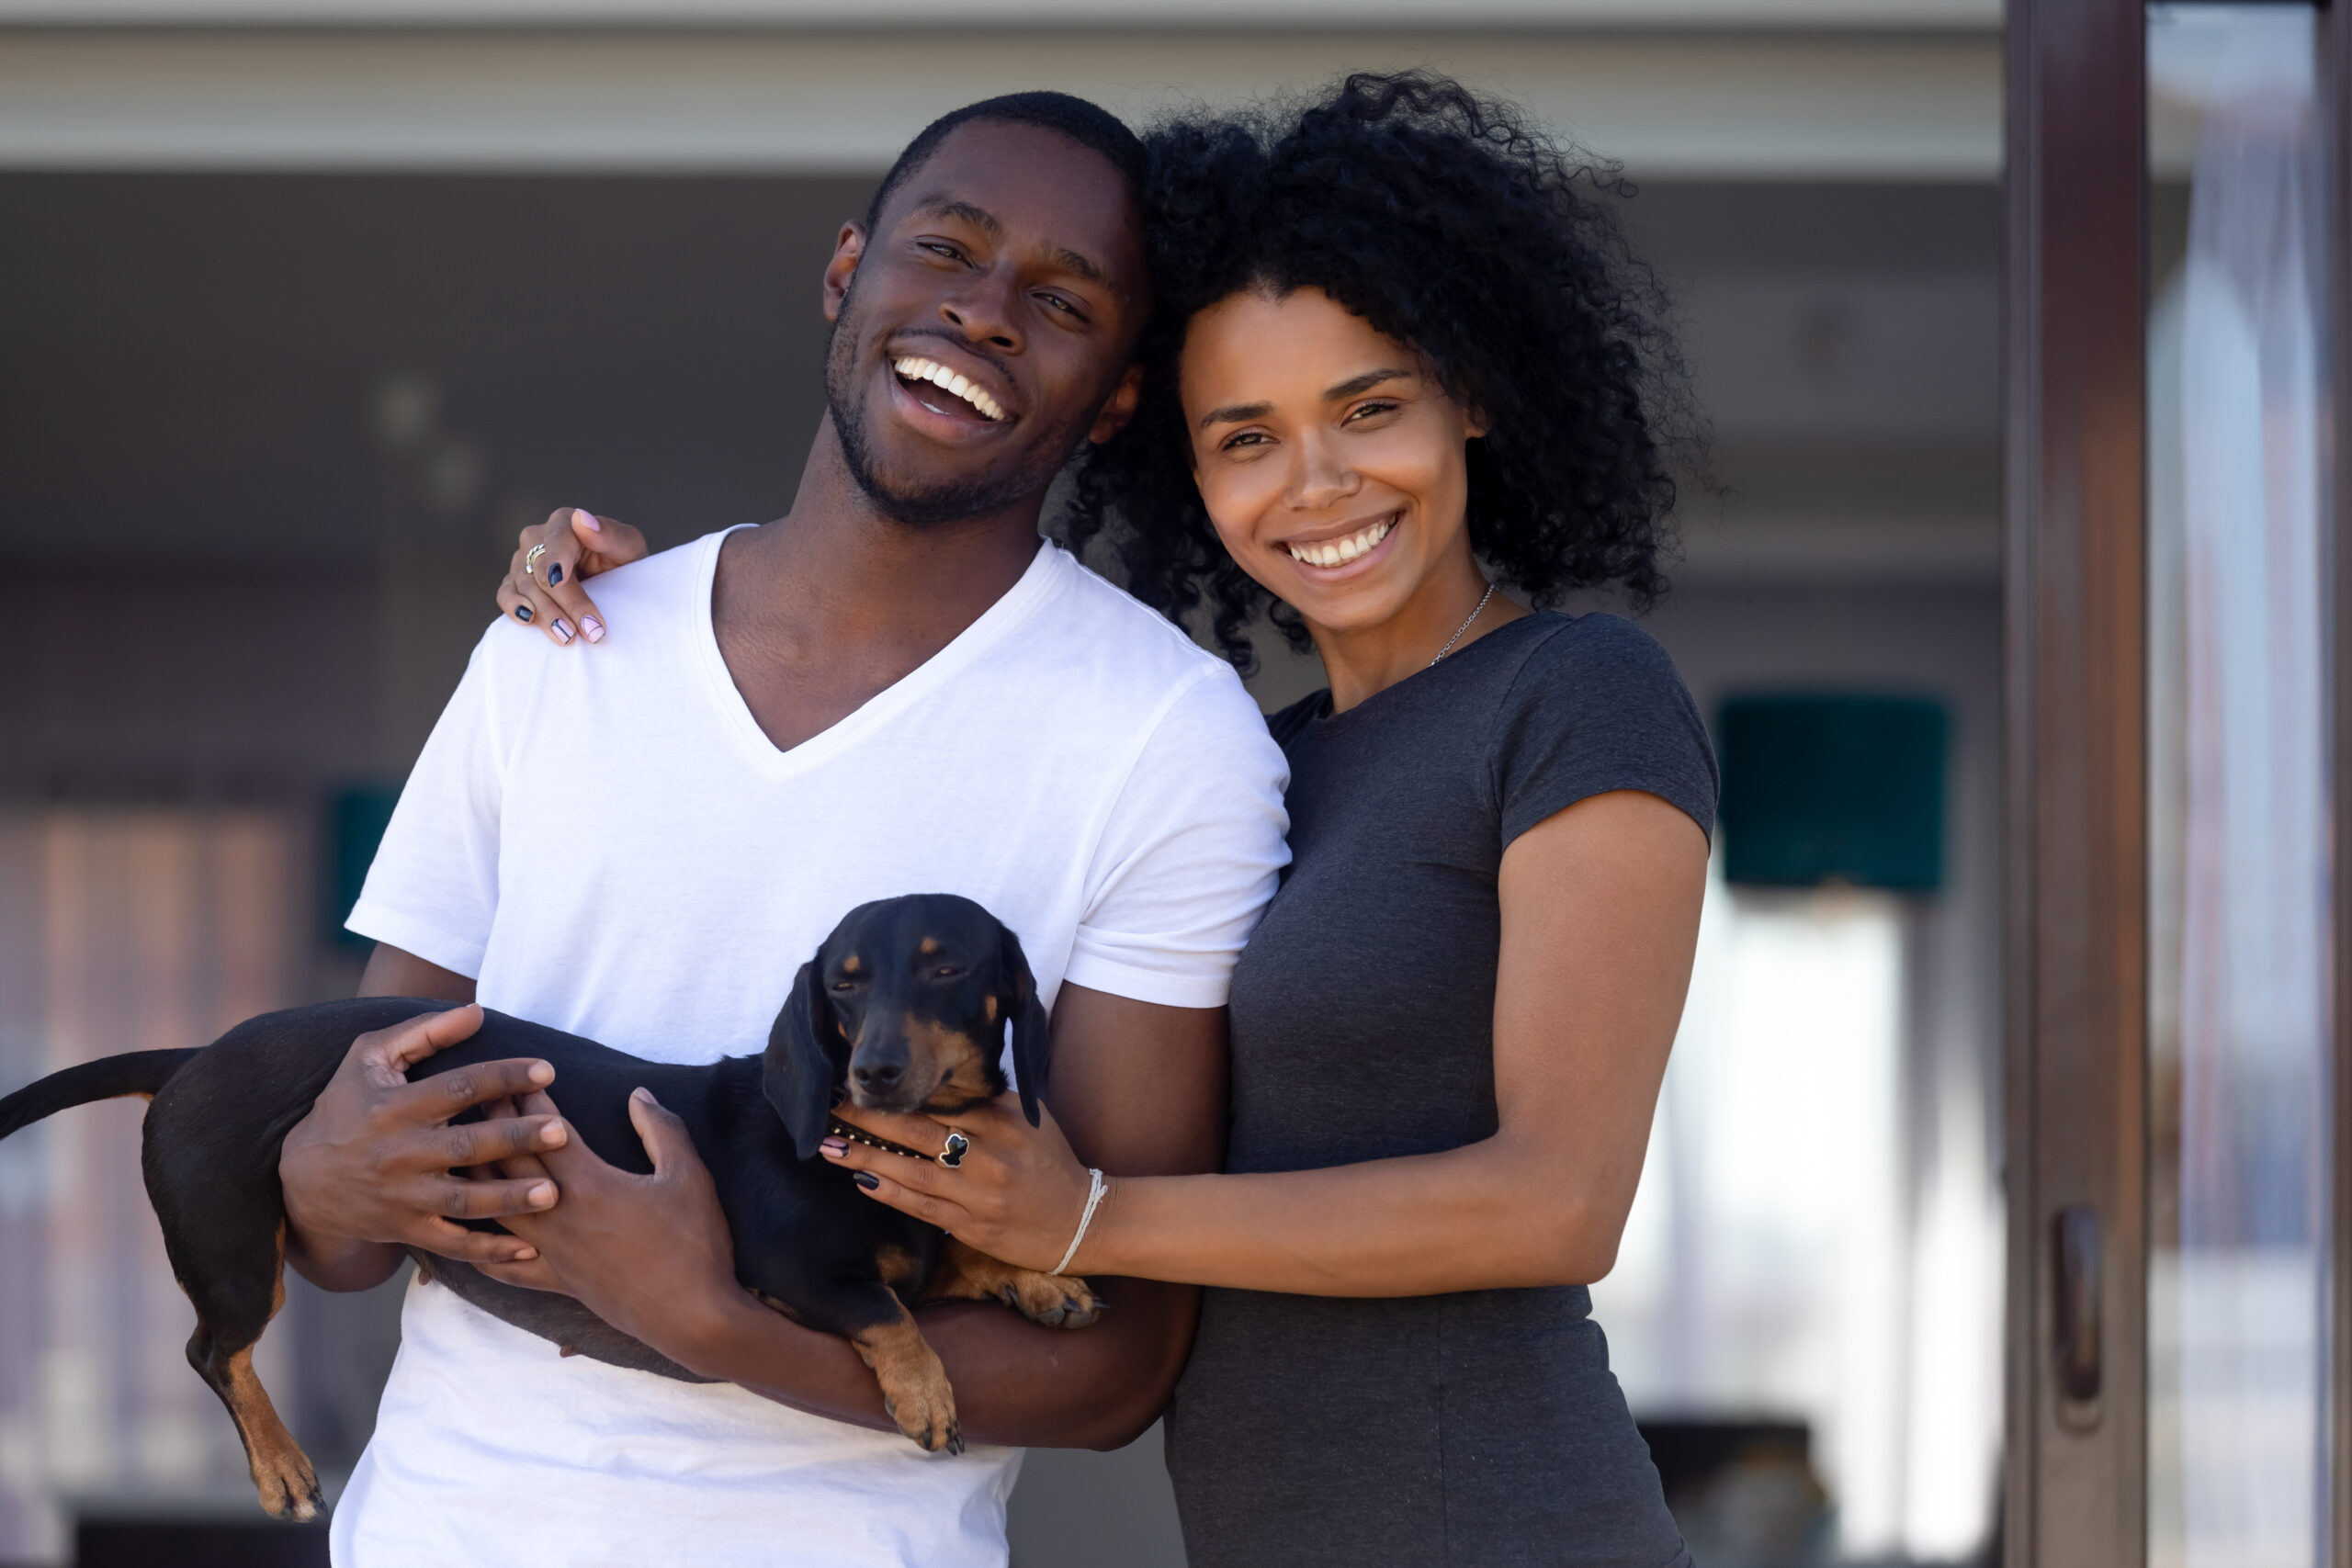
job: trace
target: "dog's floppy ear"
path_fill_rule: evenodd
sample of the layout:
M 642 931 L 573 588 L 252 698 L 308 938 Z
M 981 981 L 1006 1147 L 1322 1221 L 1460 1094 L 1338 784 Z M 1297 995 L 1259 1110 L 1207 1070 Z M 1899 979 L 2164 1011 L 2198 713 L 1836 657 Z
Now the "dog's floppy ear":
M 1012 993 L 1002 998 L 1006 1015 L 1011 1020 L 1012 1056 L 1023 1113 L 1032 1126 L 1039 1124 L 1039 1100 L 1046 1090 L 1050 1057 L 1049 1015 L 1038 998 L 1035 978 L 1017 937 L 1008 927 L 1001 931 L 999 976 Z
M 834 1013 L 825 995 L 821 967 L 814 958 L 802 965 L 772 1030 L 763 1068 L 763 1090 L 794 1141 L 799 1159 L 814 1158 L 824 1134 L 837 1085 L 846 1078 L 847 1053 Z

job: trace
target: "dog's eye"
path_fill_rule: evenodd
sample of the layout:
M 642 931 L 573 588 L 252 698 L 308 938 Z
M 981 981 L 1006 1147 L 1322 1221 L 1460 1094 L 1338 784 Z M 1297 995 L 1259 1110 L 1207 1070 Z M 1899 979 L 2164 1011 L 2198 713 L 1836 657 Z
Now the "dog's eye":
M 837 993 L 843 993 L 856 990 L 862 983 L 858 979 L 845 979 L 832 981 L 830 989 Z
M 944 979 L 957 978 L 970 973 L 968 967 L 957 965 L 942 965 L 932 970 L 932 977 Z

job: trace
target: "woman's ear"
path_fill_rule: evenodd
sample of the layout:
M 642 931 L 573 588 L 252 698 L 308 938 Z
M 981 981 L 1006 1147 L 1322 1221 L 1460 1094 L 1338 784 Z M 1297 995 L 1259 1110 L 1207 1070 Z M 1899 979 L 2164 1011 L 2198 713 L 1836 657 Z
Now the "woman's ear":
M 846 1078 L 848 1047 L 824 990 L 820 965 L 815 959 L 802 965 L 773 1027 L 763 1066 L 763 1089 L 793 1139 L 799 1159 L 815 1158 L 831 1110 L 835 1090 Z
M 1008 928 L 1002 930 L 999 972 L 1006 994 L 1001 995 L 1005 1015 L 1011 1020 L 1012 1053 L 1023 1113 L 1032 1126 L 1040 1124 L 1039 1100 L 1046 1090 L 1050 1054 L 1050 1022 L 1046 1010 L 1039 999 L 1034 976 L 1016 935 Z

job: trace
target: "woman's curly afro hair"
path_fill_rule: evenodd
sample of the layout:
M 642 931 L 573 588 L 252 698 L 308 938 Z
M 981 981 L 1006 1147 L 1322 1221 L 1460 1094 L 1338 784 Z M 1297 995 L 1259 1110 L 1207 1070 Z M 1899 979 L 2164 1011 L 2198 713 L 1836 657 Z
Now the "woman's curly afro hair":
M 1145 196 L 1156 307 L 1141 349 L 1147 374 L 1137 414 L 1124 432 L 1081 457 L 1062 532 L 1075 550 L 1103 536 L 1120 558 L 1131 592 L 1178 620 L 1206 604 L 1218 645 L 1246 671 L 1252 664 L 1247 628 L 1264 612 L 1301 650 L 1309 641 L 1297 615 L 1247 576 L 1220 546 L 1194 485 L 1176 373 L 1187 325 L 1198 311 L 1243 291 L 1320 290 L 1388 336 L 1419 352 L 1454 400 L 1480 414 L 1488 433 L 1468 446 L 1468 528 L 1473 547 L 1495 578 L 1546 605 L 1576 589 L 1615 583 L 1640 605 L 1660 594 L 1676 453 L 1690 433 L 1681 371 L 1655 276 L 1628 252 L 1612 208 L 1630 189 L 1615 172 L 1559 151 L 1512 110 L 1433 73 L 1356 74 L 1306 108 L 1171 122 L 1146 138 L 1152 162 Z

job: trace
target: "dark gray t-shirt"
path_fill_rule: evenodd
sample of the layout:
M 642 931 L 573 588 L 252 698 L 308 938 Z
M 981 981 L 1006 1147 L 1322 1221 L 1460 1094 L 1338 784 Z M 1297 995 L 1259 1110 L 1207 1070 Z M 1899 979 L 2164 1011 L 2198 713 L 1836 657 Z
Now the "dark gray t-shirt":
M 1622 617 L 1540 613 L 1512 622 L 1340 716 L 1320 692 L 1270 721 L 1290 761 L 1291 868 L 1236 969 L 1232 996 L 1232 1172 L 1304 1169 L 1455 1148 L 1496 1132 L 1492 1017 L 1499 942 L 1498 871 L 1504 849 L 1521 833 L 1588 795 L 1627 788 L 1657 795 L 1712 828 L 1717 781 L 1703 723 L 1662 648 Z M 1662 1568 L 1686 1560 L 1646 1450 L 1630 1417 L 1582 1286 L 1366 1301 L 1212 1290 L 1195 1348 L 1168 1418 L 1169 1455 L 1193 1568 L 1359 1568 L 1366 1562 Z

